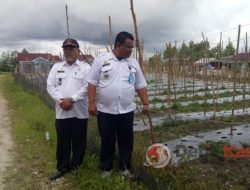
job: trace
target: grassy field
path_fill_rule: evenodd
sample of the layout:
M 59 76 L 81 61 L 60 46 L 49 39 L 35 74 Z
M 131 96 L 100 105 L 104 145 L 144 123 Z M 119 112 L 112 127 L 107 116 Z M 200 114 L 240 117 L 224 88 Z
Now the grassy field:
M 117 171 L 108 179 L 102 179 L 98 166 L 98 154 L 92 149 L 87 149 L 86 155 L 84 159 L 84 163 L 80 169 L 76 172 L 65 176 L 63 181 L 52 183 L 48 180 L 49 176 L 54 173 L 56 161 L 55 158 L 55 145 L 56 139 L 54 125 L 54 111 L 45 106 L 39 98 L 33 94 L 24 92 L 20 86 L 15 83 L 11 76 L 2 76 L 0 79 L 0 86 L 9 102 L 9 107 L 12 111 L 12 133 L 15 141 L 14 158 L 13 165 L 8 169 L 5 181 L 7 190 L 29 190 L 60 189 L 64 190 L 73 189 L 75 190 L 80 189 L 96 189 L 100 190 L 105 189 L 136 189 L 144 189 L 141 185 L 136 182 L 131 182 L 125 181 L 119 176 Z M 94 120 L 92 119 L 89 125 L 89 138 L 98 136 L 98 134 L 93 132 L 96 126 Z M 49 131 L 51 139 L 48 143 L 45 139 L 45 131 Z M 94 145 L 89 143 L 90 147 Z
M 91 118 L 89 123 L 88 134 L 88 145 L 84 163 L 77 173 L 67 174 L 62 181 L 52 183 L 47 179 L 55 171 L 55 143 L 56 139 L 54 127 L 54 111 L 45 106 L 35 93 L 25 93 L 20 86 L 15 83 L 11 76 L 4 76 L 0 78 L 0 86 L 9 102 L 9 107 L 12 111 L 12 132 L 15 143 L 15 155 L 13 165 L 8 169 L 5 182 L 8 190 L 27 190 L 31 189 L 40 190 L 49 189 L 76 190 L 80 189 L 99 190 L 104 190 L 154 189 L 185 190 L 221 189 L 242 190 L 247 190 L 250 186 L 250 182 L 249 178 L 250 174 L 250 159 L 233 159 L 225 160 L 222 155 L 222 143 L 213 143 L 209 145 L 212 154 L 203 157 L 197 160 L 184 162 L 177 167 L 170 165 L 163 169 L 144 168 L 143 164 L 147 147 L 151 144 L 149 131 L 139 132 L 135 133 L 135 139 L 133 159 L 133 169 L 138 179 L 131 181 L 125 181 L 118 175 L 117 162 L 115 164 L 115 170 L 111 177 L 107 179 L 102 179 L 98 167 L 98 152 L 100 139 L 97 131 L 95 119 Z M 156 142 L 164 142 L 187 135 L 193 134 L 204 131 L 227 127 L 233 124 L 229 118 L 216 118 L 216 120 L 198 121 L 191 121 L 187 122 L 170 120 L 166 120 L 161 127 L 155 128 L 154 133 Z M 249 116 L 243 116 L 233 118 L 234 122 L 246 124 L 250 122 Z M 51 140 L 47 142 L 44 135 L 47 130 L 51 135 Z

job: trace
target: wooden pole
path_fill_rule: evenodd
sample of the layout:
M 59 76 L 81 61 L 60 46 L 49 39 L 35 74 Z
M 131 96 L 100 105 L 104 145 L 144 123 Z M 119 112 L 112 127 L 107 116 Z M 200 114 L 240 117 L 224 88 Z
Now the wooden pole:
M 236 71 L 237 70 L 233 71 L 233 92 L 232 107 L 232 116 L 234 117 L 235 104 L 235 100 L 236 86 Z M 236 55 L 238 55 L 239 51 L 239 45 L 240 37 L 241 25 L 239 25 L 238 30 L 237 46 L 236 51 Z
M 246 33 L 246 40 L 245 53 L 249 52 L 248 51 L 248 45 L 247 32 Z
M 150 127 L 150 133 L 151 137 L 150 135 L 151 139 L 152 144 L 154 144 L 155 143 L 154 134 L 152 122 L 151 114 L 152 113 L 148 112 L 149 121 Z
M 137 105 L 136 104 L 136 108 L 139 114 L 139 115 L 141 118 L 145 126 L 146 126 L 146 123 L 142 115 L 140 110 L 139 109 Z
M 233 91 L 232 106 L 232 119 L 234 122 L 234 115 L 235 105 L 235 101 L 236 85 L 236 75 L 237 69 L 234 70 L 236 71 L 233 71 Z M 237 46 L 236 51 L 236 55 L 238 54 L 239 50 L 240 33 L 241 29 L 241 25 L 239 25 L 238 30 Z M 230 129 L 230 135 L 233 135 L 233 126 L 231 126 Z M 233 70 L 233 68 L 231 69 Z
M 241 29 L 241 25 L 239 25 L 238 28 L 238 35 L 237 42 L 236 55 L 239 53 L 239 47 L 240 35 Z
M 67 28 L 67 32 L 68 38 L 70 38 L 69 25 L 69 21 L 68 12 L 68 8 L 66 3 L 66 20 Z
M 135 33 L 136 39 L 136 49 L 139 55 L 139 59 L 138 61 L 142 70 L 143 73 L 143 59 L 141 49 L 139 36 L 137 24 L 136 17 L 136 15 L 134 11 L 133 0 L 130 0 L 131 10 L 133 20 Z
M 171 61 L 172 55 L 172 50 L 171 43 L 170 41 L 168 46 L 166 43 L 167 49 L 169 49 L 168 56 L 169 61 L 168 62 L 168 73 L 167 71 L 168 77 L 168 104 L 169 116 L 170 118 L 171 112 L 171 73 L 172 75 L 171 70 L 171 66 L 172 62 L 171 64 L 172 59 Z
M 112 46 L 112 36 L 111 23 L 111 18 L 109 15 L 109 37 L 110 49 L 112 50 L 113 49 Z
M 205 79 L 204 77 L 205 81 L 205 88 L 204 95 L 205 93 L 204 99 L 205 97 L 204 102 L 204 115 L 206 115 L 207 103 L 207 92 L 208 88 L 207 73 L 207 67 L 206 63 L 209 62 L 208 54 L 208 50 L 206 44 L 203 45 L 205 45 L 204 49 L 205 61 L 204 59 L 205 63 L 204 71 L 205 73 L 204 75 Z M 206 41 L 203 33 L 202 31 L 202 33 L 203 41 L 204 43 L 207 42 L 207 38 Z

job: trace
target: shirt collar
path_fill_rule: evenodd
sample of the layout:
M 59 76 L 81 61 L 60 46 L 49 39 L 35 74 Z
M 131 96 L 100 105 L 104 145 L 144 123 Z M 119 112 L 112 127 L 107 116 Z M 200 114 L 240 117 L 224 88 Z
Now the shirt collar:
M 80 65 L 80 61 L 77 59 L 75 63 L 71 64 L 74 65 L 80 66 L 78 65 Z M 67 62 L 65 61 L 64 60 L 63 66 L 67 66 L 68 67 L 69 66 Z
M 112 51 L 108 53 L 110 53 L 109 61 L 110 60 L 114 60 L 119 61 L 113 53 Z M 121 60 L 120 61 L 124 60 L 127 61 L 127 58 L 124 58 Z

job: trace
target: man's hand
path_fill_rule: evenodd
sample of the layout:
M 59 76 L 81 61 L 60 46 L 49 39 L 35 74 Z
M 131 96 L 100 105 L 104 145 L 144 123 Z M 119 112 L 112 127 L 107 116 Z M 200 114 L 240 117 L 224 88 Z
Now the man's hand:
M 60 104 L 60 107 L 66 111 L 68 111 L 72 109 L 73 108 L 73 104 L 71 98 L 61 98 L 60 101 L 59 106 Z
M 88 110 L 90 115 L 95 116 L 97 115 L 97 111 L 96 104 L 94 103 L 90 103 L 89 101 L 89 105 Z
M 144 104 L 143 107 L 142 114 L 146 115 L 149 114 L 149 105 L 148 104 Z
M 140 89 L 138 89 L 136 90 L 140 98 L 142 103 L 143 103 L 143 107 L 142 114 L 149 114 L 149 103 L 148 99 L 147 90 L 145 86 L 144 88 Z

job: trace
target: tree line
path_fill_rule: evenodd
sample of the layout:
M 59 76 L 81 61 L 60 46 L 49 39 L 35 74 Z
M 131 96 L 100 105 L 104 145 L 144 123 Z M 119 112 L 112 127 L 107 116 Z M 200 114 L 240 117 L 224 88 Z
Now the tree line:
M 13 71 L 13 70 L 18 63 L 18 59 L 17 57 L 18 53 L 17 50 L 13 50 L 15 51 L 9 51 L 1 53 L 0 62 L 0 71 L 5 72 L 9 72 Z M 22 51 L 22 53 L 28 53 L 28 51 L 24 48 Z
M 196 43 L 192 41 L 187 44 L 185 43 L 184 42 L 178 50 L 176 46 L 171 47 L 171 45 L 167 44 L 166 43 L 166 48 L 163 53 L 163 57 L 165 60 L 169 58 L 189 59 L 196 61 L 207 56 L 207 57 L 216 58 L 225 57 L 229 56 L 234 55 L 236 50 L 231 42 L 228 43 L 224 49 L 221 44 L 222 43 L 218 43 L 215 47 L 211 48 L 210 49 L 210 45 L 208 41 L 203 41 Z M 149 63 L 152 63 L 157 55 L 155 55 L 149 58 Z M 206 51 L 207 55 L 204 55 Z

